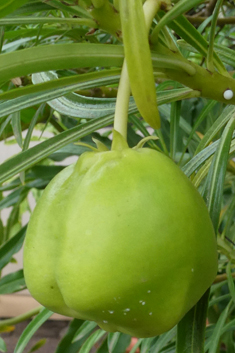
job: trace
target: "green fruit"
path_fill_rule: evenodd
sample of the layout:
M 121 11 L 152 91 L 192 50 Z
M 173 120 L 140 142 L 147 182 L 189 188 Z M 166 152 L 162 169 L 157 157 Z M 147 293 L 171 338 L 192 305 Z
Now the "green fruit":
M 216 275 L 217 265 L 216 243 L 213 228 L 204 201 L 191 183 L 176 165 L 165 155 L 147 148 L 126 149 L 84 153 L 75 165 L 68 166 L 52 180 L 41 197 L 31 218 L 26 237 L 24 256 L 24 269 L 27 286 L 33 297 L 46 307 L 58 313 L 86 320 L 96 321 L 100 327 L 108 331 L 120 331 L 138 337 L 148 337 L 160 334 L 172 328 L 200 298 L 212 283 Z

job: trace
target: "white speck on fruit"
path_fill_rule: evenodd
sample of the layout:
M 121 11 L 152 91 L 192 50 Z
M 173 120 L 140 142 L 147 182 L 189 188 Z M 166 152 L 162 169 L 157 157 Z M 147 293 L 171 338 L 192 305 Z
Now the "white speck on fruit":
M 233 98 L 234 94 L 232 90 L 230 89 L 226 89 L 228 90 L 225 90 L 223 94 L 224 98 L 224 99 L 229 100 L 231 100 Z
M 104 322 L 105 324 L 109 322 L 107 320 L 103 320 L 103 324 Z
M 194 272 L 194 268 L 192 268 L 191 271 Z
M 127 315 L 126 311 L 125 313 L 124 311 L 124 315 Z
M 113 314 L 115 312 L 112 310 L 107 311 L 111 314 Z
M 142 302 L 142 305 L 145 305 L 145 302 Z
M 147 293 L 151 293 L 151 290 L 148 290 Z
M 150 312 L 149 315 L 152 315 L 152 312 Z
M 139 303 L 142 303 L 143 301 L 144 300 L 140 300 Z
M 129 312 L 130 310 L 130 308 L 128 308 L 124 309 L 125 312 Z

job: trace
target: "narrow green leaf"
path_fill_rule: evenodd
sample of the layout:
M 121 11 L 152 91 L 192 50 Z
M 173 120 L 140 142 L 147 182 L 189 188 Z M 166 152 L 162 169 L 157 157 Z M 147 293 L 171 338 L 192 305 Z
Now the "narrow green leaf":
M 174 327 L 174 328 L 167 332 L 159 336 L 159 337 L 156 343 L 151 347 L 150 352 L 151 353 L 160 353 L 167 343 L 173 339 L 176 335 L 176 327 Z
M 38 329 L 53 313 L 53 312 L 45 308 L 43 308 L 39 314 L 32 320 L 23 332 L 20 337 L 15 348 L 14 353 L 22 353 L 27 345 L 32 336 L 33 336 Z
M 39 145 L 35 146 L 28 150 L 23 152 L 0 165 L 0 183 L 7 180 L 16 174 L 30 167 L 51 154 L 64 146 L 77 140 L 85 136 L 94 131 L 107 126 L 113 122 L 113 115 L 95 119 L 89 122 L 78 126 L 62 133 L 48 140 L 43 142 Z M 165 92 L 159 93 L 159 104 L 162 104 L 177 100 L 188 95 L 191 90 L 185 89 L 180 89 L 178 90 L 173 90 L 169 92 Z M 136 108 L 134 107 L 129 109 L 129 114 L 136 112 Z
M 113 353 L 114 349 L 117 344 L 119 338 L 121 334 L 121 332 L 116 332 L 114 333 L 109 333 L 108 338 L 108 347 L 109 353 Z
M 27 195 L 29 191 L 29 189 L 23 186 L 15 190 L 0 201 L 0 210 L 13 206 L 22 202 Z
M 142 338 L 140 339 L 138 339 L 138 340 L 134 346 L 132 348 L 129 353 L 136 353 L 137 350 L 139 346 L 140 346 L 144 339 Z
M 207 190 L 205 191 L 205 195 L 207 200 L 207 204 L 214 228 L 216 233 L 219 225 L 219 219 L 221 210 L 223 193 L 224 182 L 229 155 L 229 152 L 231 143 L 232 135 L 235 128 L 235 119 L 232 117 L 226 126 L 222 135 L 217 149 L 215 154 L 208 174 L 207 183 Z
M 207 310 L 209 295 L 209 289 L 206 292 L 194 307 L 191 309 L 189 311 L 179 323 L 177 326 L 177 346 L 176 353 L 204 353 L 204 348 L 205 330 L 206 324 Z
M 220 139 L 205 148 L 190 160 L 187 164 L 182 167 L 183 172 L 189 177 L 207 160 L 214 154 L 218 147 L 220 142 Z M 233 139 L 231 144 L 230 153 L 231 155 L 235 150 L 235 134 L 234 132 L 232 137 Z
M 47 340 L 48 339 L 42 338 L 44 339 L 41 339 L 30 349 L 28 353 L 31 353 L 36 351 L 46 344 Z
M 54 109 L 62 113 L 70 116 L 74 116 L 82 118 L 96 118 L 110 114 L 115 111 L 116 98 L 107 98 L 85 97 L 80 95 L 76 93 L 70 93 L 65 96 L 55 99 L 49 101 L 49 105 Z M 112 72 L 104 72 L 104 76 L 102 77 L 102 72 L 99 72 L 99 77 L 96 72 L 95 75 L 89 75 L 88 79 L 93 77 L 93 84 L 98 80 L 94 78 L 100 78 L 100 84 L 105 85 L 107 81 L 109 85 L 116 82 L 119 78 L 119 75 L 113 74 L 112 76 Z M 52 72 L 47 73 L 35 74 L 32 77 L 34 85 L 36 82 L 36 84 L 58 78 L 56 74 Z M 88 87 L 90 80 L 83 83 Z M 117 74 L 117 71 L 113 72 Z M 55 93 L 55 89 L 53 95 L 53 97 Z M 77 89 L 81 87 L 78 86 Z M 106 82 L 106 78 L 108 79 Z M 79 85 L 82 86 L 82 84 Z
M 62 3 L 64 2 L 53 0 L 47 0 L 47 3 L 57 9 L 59 9 L 66 12 L 79 17 L 86 17 L 90 18 L 91 17 L 90 13 L 82 8 L 83 7 L 77 6 L 68 6 L 65 4 Z
M 73 342 L 79 341 L 80 340 L 88 334 L 89 334 L 97 327 L 97 323 L 93 321 L 86 321 L 82 323 L 82 324 L 78 329 L 74 335 L 73 340 Z
M 0 336 L 0 351 L 3 352 L 7 352 L 7 349 L 6 344 L 2 338 Z
M 231 300 L 229 303 L 220 315 L 220 316 L 216 324 L 212 334 L 210 338 L 210 344 L 206 347 L 209 348 L 208 353 L 217 353 L 218 346 L 220 338 L 222 333 L 222 329 L 225 323 L 232 305 L 233 301 Z
M 190 134 L 190 133 L 192 129 L 190 124 L 182 117 L 180 117 L 179 124 L 179 126 L 182 130 L 188 134 Z M 170 124 L 170 115 L 171 113 L 169 105 L 165 104 L 167 105 L 161 105 L 159 108 L 160 113 L 166 117 L 167 120 Z M 199 136 L 195 133 L 193 135 L 193 140 L 199 142 L 200 142 L 200 140 Z M 178 89 L 176 90 L 171 90 L 172 93 L 173 93 L 172 91 L 179 91 Z M 159 99 L 160 97 L 160 91 L 159 93 Z M 170 101 L 171 100 L 167 101 L 170 102 Z
M 102 330 L 99 329 L 90 335 L 89 337 L 82 346 L 80 350 L 79 349 L 79 353 L 89 353 L 91 349 L 97 341 L 98 342 L 105 334 L 106 336 L 106 331 Z
M 64 132 L 33 147 L 21 153 L 0 165 L 0 182 L 6 181 L 11 177 L 35 164 L 60 148 L 83 137 L 96 130 L 100 128 L 108 126 L 109 124 L 113 122 L 113 115 L 104 118 L 100 118 L 92 120 L 91 122 L 82 124 Z
M 0 52 L 1 54 L 3 44 L 4 42 L 4 36 L 5 32 L 4 31 L 4 27 L 2 26 L 0 26 Z
M 188 147 L 190 142 L 195 134 L 197 129 L 204 120 L 207 117 L 214 107 L 214 106 L 219 103 L 215 101 L 209 101 L 206 105 L 201 111 L 196 120 L 189 135 L 186 143 L 182 152 L 182 156 L 180 161 L 184 160 L 183 159 L 184 154 Z
M 235 305 L 235 292 L 234 279 L 231 274 L 231 261 L 229 261 L 226 267 L 226 272 L 228 279 L 228 283 L 229 291 L 231 295 L 232 299 Z
M 173 159 L 174 161 L 177 150 L 177 146 L 179 135 L 179 125 L 180 119 L 181 105 L 181 101 L 177 101 L 179 102 L 172 103 L 171 106 L 170 126 L 170 154 L 172 159 Z
M 143 10 L 142 0 L 120 0 L 119 2 L 123 36 L 125 56 L 131 88 L 136 104 L 142 116 L 153 128 L 158 129 L 160 126 L 160 119 L 157 107 L 156 98 L 156 91 L 153 73 L 153 69 L 149 44 L 148 39 L 148 33 Z
M 126 351 L 129 346 L 131 342 L 131 336 L 123 333 L 117 332 L 113 333 L 109 333 L 108 336 L 108 347 L 109 353 L 122 353 L 126 352 Z
M 207 61 L 206 59 L 207 65 L 207 69 L 211 71 L 212 72 L 214 71 L 213 58 L 214 44 L 216 28 L 217 19 L 219 14 L 220 7 L 222 6 L 223 0 L 218 0 L 216 3 L 213 13 L 211 26 L 210 27 L 209 42 L 209 46 L 207 56 Z
M 0 270 L 7 264 L 9 263 L 13 255 L 18 252 L 21 248 L 22 247 L 26 231 L 27 226 L 24 226 L 16 235 L 11 238 L 5 243 L 0 247 Z
M 16 10 L 16 9 L 20 7 L 30 1 L 28 0 L 1 0 L 0 9 L 0 17 L 3 17 L 11 13 Z
M 235 319 L 232 320 L 226 324 L 225 324 L 221 330 L 221 335 L 225 333 L 226 332 L 230 331 L 234 331 L 235 329 Z
M 180 16 L 175 20 L 171 22 L 167 25 L 172 29 L 182 38 L 188 43 L 190 44 L 199 51 L 202 55 L 206 57 L 207 55 L 208 47 L 208 43 L 206 40 L 197 30 L 184 16 Z M 227 74 L 227 70 L 225 69 L 223 64 L 218 55 L 214 52 L 213 58 L 215 67 L 217 68 L 219 72 L 223 74 Z
M 28 149 L 30 143 L 33 130 L 37 122 L 39 116 L 45 107 L 45 104 L 42 104 L 37 110 L 33 117 L 31 121 L 24 141 L 22 151 L 23 149 L 23 151 Z
M 152 347 L 153 342 L 155 339 L 155 337 L 153 337 L 144 339 L 143 340 L 141 343 L 141 346 L 140 353 L 147 353 L 150 349 L 151 345 Z
M 72 341 L 76 332 L 83 323 L 84 322 L 83 320 L 73 319 L 70 324 L 68 330 L 65 335 L 59 343 L 56 349 L 55 353 L 77 353 L 81 345 L 80 341 L 77 342 L 72 344 Z
M 7 294 L 16 292 L 26 288 L 25 280 L 24 279 L 23 270 L 20 270 L 13 273 L 11 273 L 5 276 L 0 279 L 0 294 Z
M 235 114 L 235 107 L 233 106 L 227 106 L 223 111 L 222 113 L 216 120 L 209 128 L 206 132 L 206 133 L 203 137 L 196 150 L 195 153 L 196 154 L 203 150 L 204 148 L 210 144 L 213 139 L 218 133 L 227 123 Z
M 122 46 L 114 45 L 82 43 L 75 43 L 71 44 L 63 44 L 38 46 L 0 55 L 0 79 L 2 83 L 12 78 L 26 75 L 37 72 L 69 68 L 90 67 L 121 67 L 123 62 L 123 50 Z
M 0 103 L 0 117 L 4 116 L 9 113 L 21 110 L 39 103 L 49 101 L 49 104 L 60 112 L 72 116 L 84 117 L 89 118 L 107 115 L 115 109 L 115 99 L 104 99 L 82 97 L 82 96 L 69 92 L 79 89 L 85 89 L 100 86 L 98 85 L 112 84 L 117 82 L 119 78 L 119 74 L 120 70 L 106 70 L 108 71 L 97 72 L 64 78 L 60 79 L 56 79 L 57 75 L 51 72 L 38 74 L 35 77 L 33 74 L 33 80 L 35 83 L 42 82 L 33 86 L 29 86 L 7 92 L 0 94 L 0 100 L 4 98 L 4 102 Z M 56 98 L 63 96 L 62 98 L 56 100 Z M 48 81 L 49 78 L 53 80 Z
M 19 112 L 15 112 L 10 116 L 12 116 L 11 123 L 14 135 L 18 144 L 21 149 L 22 147 L 22 134 L 21 121 L 20 114 Z
M 8 125 L 10 122 L 12 118 L 12 117 L 11 113 L 2 123 L 0 126 L 0 136 L 2 135 L 5 129 Z
M 169 23 L 176 18 L 189 10 L 195 6 L 199 4 L 205 0 L 189 0 L 191 1 L 185 0 L 180 0 L 174 7 L 164 15 L 157 25 L 152 33 L 151 37 L 151 41 L 152 43 L 157 42 L 158 39 L 158 35 L 161 29 Z
M 62 18 L 56 17 L 32 17 L 29 16 L 25 17 L 14 17 L 10 18 L 8 17 L 0 19 L 0 25 L 9 25 L 30 24 L 46 24 L 44 23 L 53 24 L 51 23 L 60 24 L 68 24 L 80 26 L 84 26 L 93 27 L 97 26 L 97 23 L 91 19 L 77 18 L 72 18 L 66 17 Z

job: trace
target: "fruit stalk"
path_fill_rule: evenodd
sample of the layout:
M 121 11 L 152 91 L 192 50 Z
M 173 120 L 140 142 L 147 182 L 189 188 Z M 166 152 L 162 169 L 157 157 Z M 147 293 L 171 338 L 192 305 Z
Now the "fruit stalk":
M 131 91 L 130 86 L 130 82 L 128 72 L 128 64 L 124 58 L 123 67 L 119 85 L 116 106 L 114 122 L 114 129 L 117 131 L 126 139 L 127 135 L 127 126 L 128 112 L 130 93 Z M 144 4 L 143 9 L 145 22 L 147 30 L 147 34 L 149 32 L 153 19 L 156 14 L 160 8 L 160 1 L 152 0 L 147 0 Z M 156 103 L 156 98 L 154 98 L 154 107 L 153 116 L 156 115 L 157 123 L 154 118 L 155 117 L 151 117 L 151 122 L 154 127 L 159 127 L 158 115 Z M 142 80 L 142 87 L 137 87 L 141 96 L 145 90 L 144 84 L 144 80 Z M 125 46 L 125 40 L 124 42 L 125 52 L 129 52 L 132 51 L 132 47 L 130 46 L 126 49 L 128 46 L 128 41 Z M 154 84 L 154 77 L 152 73 L 151 81 L 153 82 L 149 82 Z M 137 98 L 137 107 L 140 100 L 141 99 Z M 141 63 L 141 72 L 144 66 Z M 147 84 L 146 90 L 148 91 L 149 88 Z M 153 94 L 154 92 L 154 85 L 153 87 Z M 140 84 L 138 81 L 137 86 Z M 149 119 L 145 119 L 149 122 Z M 149 71 L 153 71 L 152 69 Z M 135 30 L 135 28 L 132 29 Z

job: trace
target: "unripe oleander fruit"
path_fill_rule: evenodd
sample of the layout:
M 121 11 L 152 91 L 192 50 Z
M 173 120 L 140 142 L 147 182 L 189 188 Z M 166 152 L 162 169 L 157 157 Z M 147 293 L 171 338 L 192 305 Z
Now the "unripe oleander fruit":
M 61 314 L 86 320 L 96 321 L 100 327 L 108 331 L 120 331 L 138 337 L 151 337 L 162 333 L 172 328 L 200 298 L 214 280 L 217 268 L 217 257 L 215 235 L 204 201 L 191 183 L 174 162 L 160 152 L 146 148 L 131 149 L 126 147 L 120 150 L 84 153 L 79 159 L 77 163 L 66 168 L 55 177 L 46 188 L 35 209 L 29 222 L 24 251 L 24 270 L 27 286 L 34 298 L 51 310 Z

